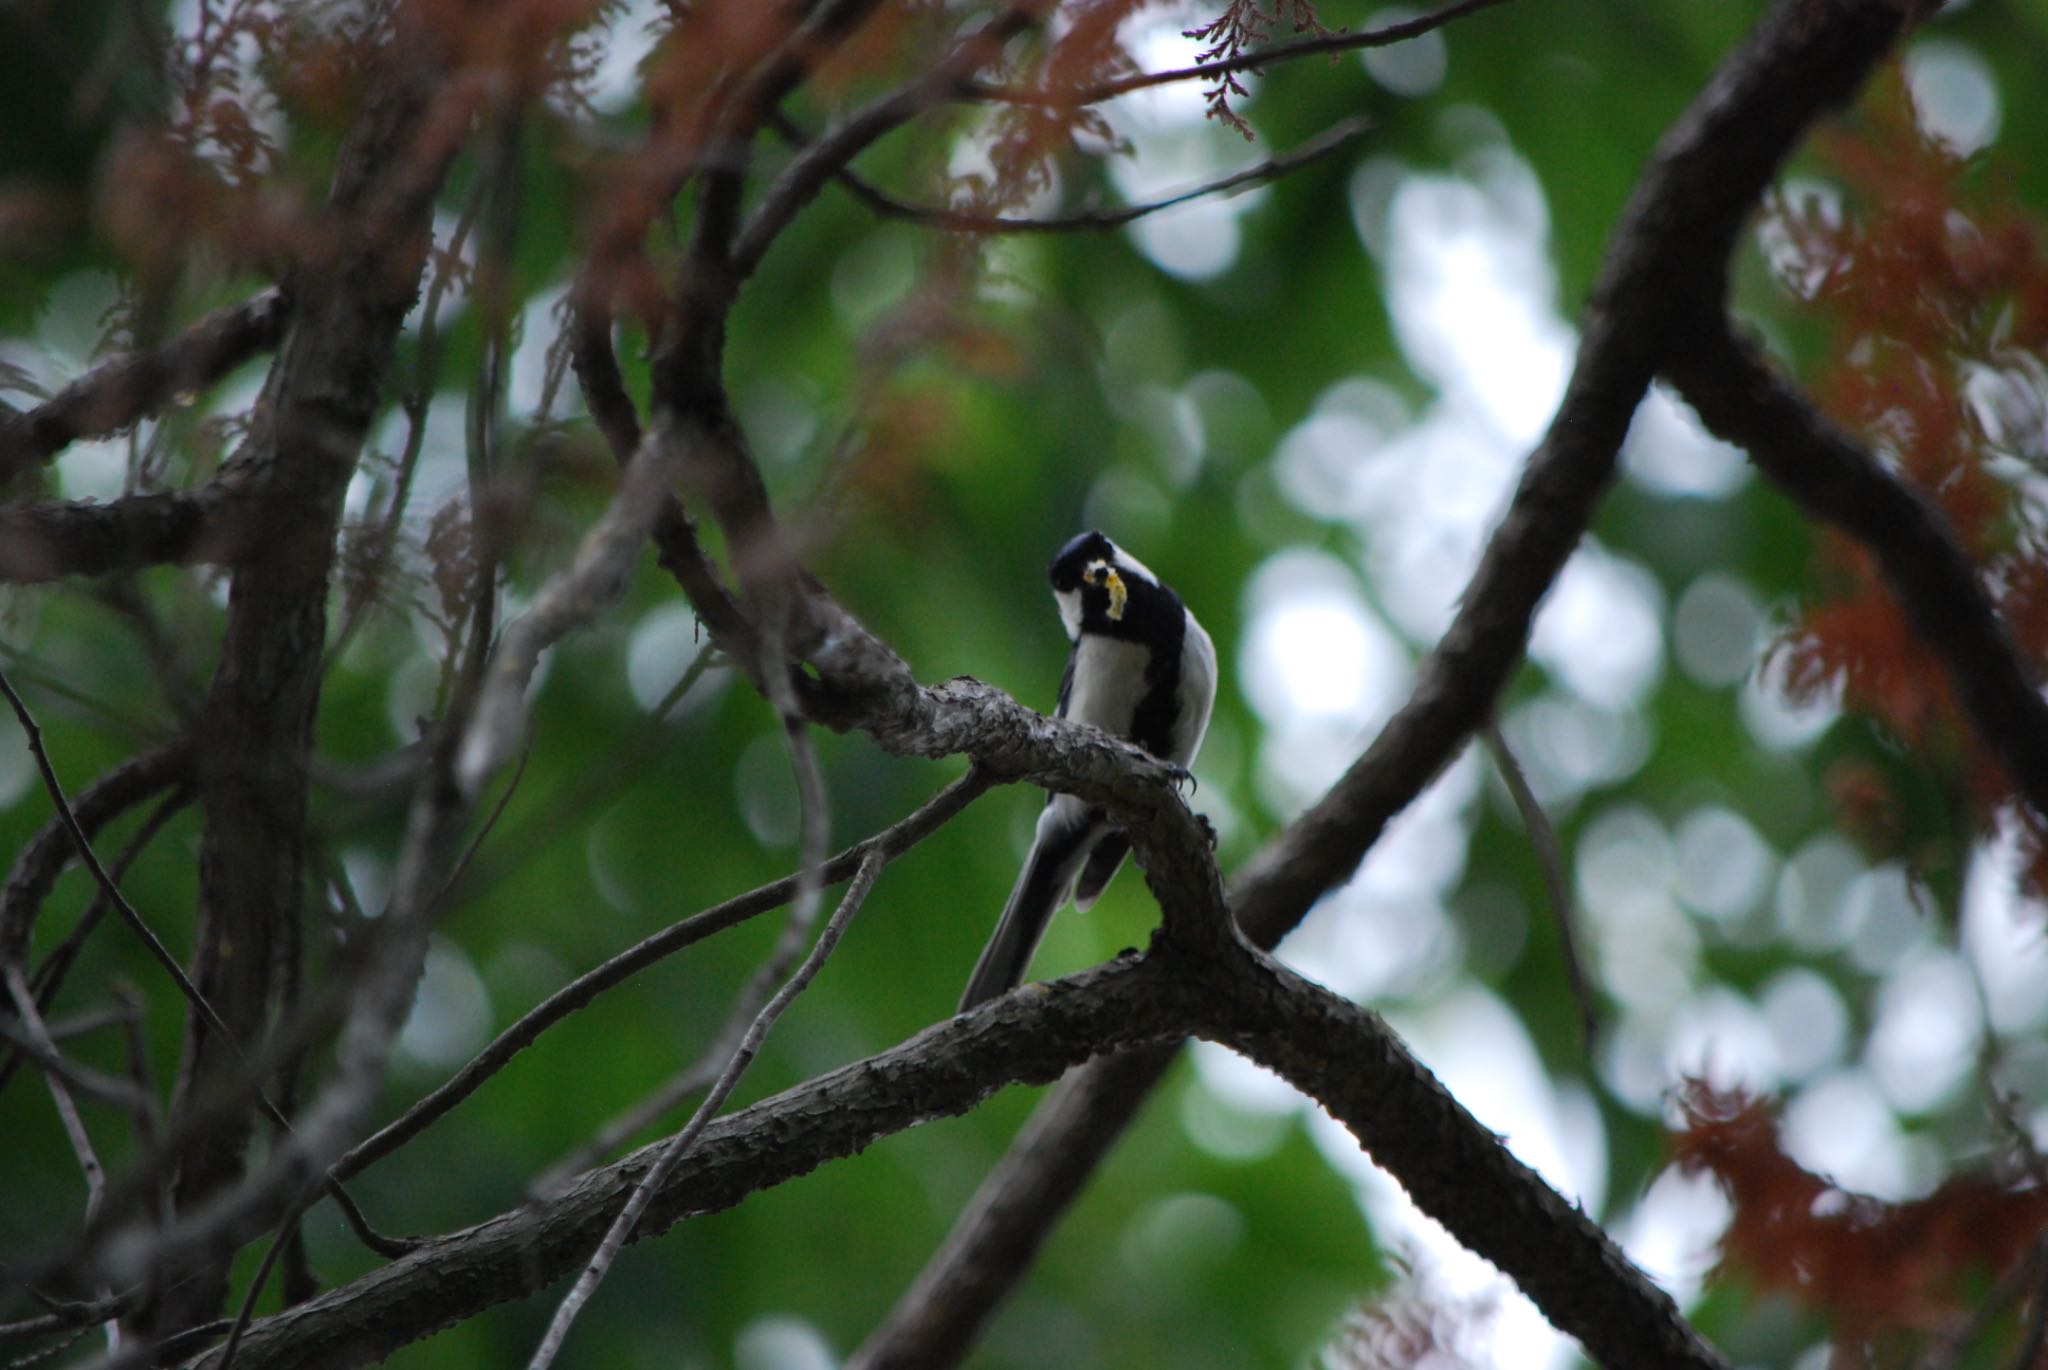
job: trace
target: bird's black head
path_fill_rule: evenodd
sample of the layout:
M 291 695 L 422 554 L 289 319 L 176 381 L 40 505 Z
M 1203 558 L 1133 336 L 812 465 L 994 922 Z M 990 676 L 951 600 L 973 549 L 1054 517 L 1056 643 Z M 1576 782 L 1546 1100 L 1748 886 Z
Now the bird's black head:
M 1092 530 L 1074 537 L 1062 549 L 1050 565 L 1048 575 L 1055 592 L 1072 592 L 1080 589 L 1086 572 L 1091 563 L 1115 564 L 1119 551 L 1108 537 L 1099 531 Z
M 1178 599 L 1158 581 L 1156 575 L 1098 531 L 1090 531 L 1071 540 L 1049 567 L 1049 577 L 1068 637 L 1076 641 L 1083 632 L 1140 640 L 1177 631 L 1181 610 Z

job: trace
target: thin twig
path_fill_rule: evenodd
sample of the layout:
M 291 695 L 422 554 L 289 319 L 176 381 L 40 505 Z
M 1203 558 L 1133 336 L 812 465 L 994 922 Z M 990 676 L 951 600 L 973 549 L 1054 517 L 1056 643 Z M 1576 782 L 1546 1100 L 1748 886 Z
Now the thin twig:
M 714 1082 L 737 1043 L 787 974 L 803 943 L 785 931 L 769 958 L 750 976 L 703 1055 L 546 1171 L 528 1189 L 541 1197 L 549 1195 L 635 1132 L 688 1096 Z M 823 850 L 827 836 L 824 787 L 813 749 L 799 722 L 792 719 L 786 724 L 804 819 L 798 883 L 790 927 L 813 927 L 824 878 Z
M 1122 227 L 1141 218 L 1205 197 L 1217 196 L 1246 185 L 1274 179 L 1319 160 L 1362 137 L 1376 125 L 1372 119 L 1362 116 L 1345 120 L 1289 152 L 1171 196 L 1140 204 L 1044 217 L 990 215 L 938 206 L 912 204 L 891 195 L 849 170 L 841 170 L 837 181 L 860 201 L 884 216 L 936 228 L 974 234 L 1016 234 L 1100 231 Z
M 578 548 L 571 565 L 544 584 L 531 609 L 508 626 L 478 686 L 475 710 L 465 730 L 455 764 L 455 781 L 465 795 L 473 797 L 519 745 L 524 732 L 526 688 L 542 651 L 613 604 L 623 593 L 643 543 L 647 540 L 686 458 L 689 445 L 662 428 L 651 431 L 624 472 L 617 493 Z
M 1462 0 L 1430 14 L 1358 33 L 1337 33 L 1291 42 L 1183 68 L 1132 75 L 1077 89 L 1015 87 L 966 82 L 958 88 L 964 97 L 981 101 L 1059 107 L 1079 107 L 1157 85 L 1263 70 L 1266 66 L 1300 58 L 1397 44 L 1441 28 L 1505 0 Z
M 41 962 L 29 980 L 40 1008 L 47 1013 L 90 932 L 101 922 L 109 903 L 102 891 L 98 889 L 70 933 Z M 119 853 L 111 869 L 117 883 L 132 863 L 156 836 L 169 818 L 190 801 L 191 791 L 181 786 L 153 810 Z M 5 1087 L 20 1059 L 11 1055 L 0 1063 L 0 1089 Z M 52 1025 L 53 1036 L 64 1036 Z M 135 1017 L 132 1007 L 127 1016 L 131 1020 Z
M 64 1060 L 50 1036 L 21 968 L 10 963 L 0 969 L 21 1026 L 38 1057 L 47 1067 L 46 1081 L 61 1124 L 84 1179 L 86 1191 L 85 1213 L 88 1223 L 97 1214 L 105 1198 L 106 1175 L 67 1082 L 78 1075 Z M 118 1344 L 118 1333 L 109 1325 L 109 1343 Z M 97 1291 L 103 1298 L 112 1292 L 102 1284 Z M 109 1082 L 108 1090 L 120 1083 Z
M 183 969 L 129 901 L 97 855 L 63 789 L 44 744 L 41 728 L 2 670 L 0 688 L 22 728 L 45 788 L 99 888 L 176 984 L 191 1007 L 232 1053 L 248 1075 L 251 1096 L 268 1121 L 289 1137 L 293 1126 L 263 1090 L 245 1049 Z M 341 1207 L 353 1230 L 372 1250 L 389 1258 L 410 1249 L 410 1243 L 384 1238 L 371 1229 L 352 1200 L 330 1178 L 327 1189 Z
M 757 975 L 740 994 L 707 1048 L 690 1064 L 598 1128 L 596 1132 L 534 1178 L 527 1187 L 529 1195 L 542 1200 L 556 1197 L 579 1175 L 604 1161 L 613 1151 L 690 1096 L 708 1087 L 716 1078 L 744 1030 L 765 1001 L 766 991 L 758 994 L 754 990 L 761 977 Z
M 477 854 L 496 827 L 523 781 L 531 754 L 530 744 L 521 751 L 512 776 L 495 803 L 491 812 L 460 854 L 443 884 L 439 900 L 445 901 L 463 878 Z
M 10 1360 L 6 1364 L 3 1370 L 27 1370 L 50 1361 L 67 1351 L 91 1331 L 90 1327 L 65 1328 L 52 1328 L 52 1330 L 68 1330 L 70 1334 L 55 1344 Z M 0 1329 L 0 1334 L 4 1334 L 4 1329 Z
M 538 1349 L 528 1364 L 528 1370 L 544 1370 L 551 1364 L 578 1312 L 588 1301 L 652 1199 L 717 1112 L 759 1052 L 765 1037 L 782 1013 L 816 976 L 869 892 L 884 863 L 878 853 L 870 852 L 861 864 L 839 906 L 800 967 L 762 1009 L 688 1124 L 668 1143 L 642 1176 L 554 1317 Z M 794 917 L 785 932 L 785 941 L 807 934 Z
M 444 1083 L 374 1135 L 360 1143 L 335 1162 L 330 1174 L 345 1181 L 404 1145 L 460 1103 L 547 1030 L 610 989 L 676 951 L 786 903 L 799 887 L 801 876 L 794 873 L 670 925 L 573 980 L 524 1014 Z M 976 767 L 961 777 L 903 820 L 838 854 L 825 864 L 821 879 L 829 883 L 849 878 L 872 855 L 887 861 L 896 859 L 953 818 L 995 783 L 992 775 Z
M 103 888 L 97 890 L 71 931 L 37 966 L 32 982 L 40 1004 L 47 1009 L 87 939 L 102 919 L 110 903 Z M 109 870 L 116 884 L 169 821 L 192 801 L 193 790 L 180 785 L 147 815 L 116 857 Z
M 105 1192 L 105 1172 L 71 1094 L 70 1081 L 84 1083 L 83 1072 L 64 1061 L 39 1012 L 33 996 L 18 967 L 6 966 L 0 971 L 32 1054 L 44 1068 L 52 1100 L 85 1182 L 87 1219 L 97 1212 Z M 116 1093 L 118 1083 L 110 1080 L 94 1084 L 94 1092 L 104 1096 Z
M 46 790 L 84 862 L 103 893 L 141 939 L 153 958 L 164 968 L 209 1028 L 231 1042 L 233 1036 L 178 962 L 133 907 L 97 855 L 66 796 L 47 751 L 40 727 L 7 677 L 0 670 L 0 689 L 18 719 Z
M 596 812 L 659 760 L 669 715 L 712 664 L 721 659 L 714 644 L 706 641 L 661 701 L 619 742 L 612 746 L 610 758 L 603 764 L 581 768 L 573 778 L 529 806 L 529 817 L 493 848 L 499 859 L 479 863 L 463 887 L 465 896 L 473 896 L 507 877 L 536 855 L 549 850 L 565 816 Z
M 230 1370 L 244 1335 L 253 1318 L 255 1306 L 280 1256 L 286 1248 L 291 1234 L 317 1196 L 318 1190 L 307 1190 L 289 1206 L 248 1285 L 222 1351 L 216 1370 Z
M 1568 870 L 1554 826 L 1530 786 L 1518 760 L 1495 722 L 1487 721 L 1478 732 L 1491 755 L 1519 813 L 1544 876 L 1568 985 L 1579 1013 L 1582 1042 L 1589 1054 L 1597 1044 L 1600 1021 L 1598 1002 L 1585 971 L 1577 934 L 1577 919 Z
M 13 1045 L 22 1056 L 57 1080 L 84 1095 L 112 1107 L 131 1113 L 148 1108 L 151 1102 L 123 1080 L 62 1056 L 47 1028 L 42 1027 L 40 1016 L 23 1013 L 15 1020 L 0 1019 L 0 1037 Z M 20 979 L 18 971 L 10 967 L 4 973 L 11 1001 L 13 984 Z

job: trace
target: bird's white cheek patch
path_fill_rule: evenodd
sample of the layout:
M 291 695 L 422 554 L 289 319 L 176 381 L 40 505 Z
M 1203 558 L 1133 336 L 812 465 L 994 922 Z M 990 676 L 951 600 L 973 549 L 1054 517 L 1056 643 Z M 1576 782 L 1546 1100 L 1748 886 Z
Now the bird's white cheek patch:
M 1070 640 L 1078 639 L 1082 629 L 1083 610 L 1079 593 L 1075 591 L 1060 590 L 1055 592 L 1055 599 L 1066 634 Z

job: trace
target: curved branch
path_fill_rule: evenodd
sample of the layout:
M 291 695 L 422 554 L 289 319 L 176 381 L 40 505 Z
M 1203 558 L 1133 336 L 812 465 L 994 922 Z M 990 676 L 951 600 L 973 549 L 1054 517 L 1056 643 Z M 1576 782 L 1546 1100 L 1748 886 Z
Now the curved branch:
M 21 965 L 26 955 L 34 919 L 65 867 L 82 856 L 71 824 L 61 812 L 51 818 L 21 850 L 0 889 L 0 965 Z M 190 745 L 182 740 L 160 746 L 129 759 L 77 792 L 70 802 L 71 817 L 88 840 L 96 836 L 104 824 L 166 790 L 189 783 L 194 772 Z
M 759 683 L 761 668 L 757 633 L 725 586 L 681 502 L 664 491 L 652 533 L 661 566 L 671 574 L 718 645 Z M 587 404 L 616 461 L 624 467 L 640 448 L 642 429 L 638 412 L 627 390 L 612 339 L 612 317 L 601 284 L 594 277 L 579 283 L 572 319 L 571 360 Z
M 1745 448 L 1763 473 L 1815 517 L 1839 527 L 1869 548 L 1919 636 L 1940 658 L 1960 703 L 1980 733 L 1987 753 L 1998 761 L 2035 812 L 2048 816 L 2048 709 L 1966 550 L 1939 509 L 1909 485 L 1892 475 L 1870 452 L 1828 421 L 1752 344 L 1723 324 L 1694 332 L 1691 345 L 1666 369 L 1676 389 L 1716 435 Z
M 999 57 L 1005 42 L 1037 23 L 1043 5 L 1017 2 L 962 39 L 925 73 L 868 105 L 808 145 L 769 190 L 735 243 L 731 264 L 737 279 L 750 275 L 776 237 L 831 179 L 843 172 L 857 154 L 888 133 L 947 99 L 976 69 Z
M 1729 256 L 1743 221 L 1804 129 L 1826 109 L 1847 98 L 1922 7 L 1908 0 L 1779 0 L 1665 137 L 1619 222 L 1588 309 L 1576 365 L 1564 399 L 1463 595 L 1451 629 L 1421 666 L 1410 698 L 1335 786 L 1238 870 L 1230 891 L 1239 926 L 1255 945 L 1272 948 L 1325 892 L 1347 880 L 1392 819 L 1448 764 L 1486 718 L 1521 656 L 1537 603 L 1579 540 L 1611 478 L 1620 441 L 1665 347 L 1673 347 L 1702 314 L 1721 309 Z M 1023 1263 L 989 1259 L 989 1253 L 1034 1250 L 1061 1210 L 1004 1201 L 1024 1183 L 1071 1196 L 1106 1153 L 1135 1103 L 1098 1087 L 1116 1063 L 1090 1064 L 1043 1108 L 1064 1125 L 1031 1131 L 1034 1164 L 998 1169 L 885 1328 L 923 1329 L 947 1322 L 943 1340 L 964 1342 L 1024 1275 Z M 941 1364 L 902 1354 L 878 1335 L 860 1353 L 878 1367 Z M 1165 1069 L 1155 1062 L 1150 1079 L 1126 1078 L 1126 1090 L 1145 1090 Z M 909 1306 L 932 1291 L 945 1291 L 945 1308 Z
M 1183 1034 L 1207 1036 L 1271 1066 L 1330 1108 L 1435 1217 L 1514 1276 L 1550 1318 L 1605 1363 L 1725 1370 L 1725 1364 L 1591 1220 L 1551 1189 L 1458 1105 L 1376 1017 L 1241 947 L 1192 949 L 1167 945 L 1010 996 L 925 1031 L 889 1051 L 829 1073 L 703 1128 L 684 1163 L 648 1188 L 649 1202 L 630 1239 L 656 1235 L 684 1217 L 715 1211 L 922 1122 L 967 1110 L 1003 1084 L 1042 1081 L 1112 1044 L 1134 1050 L 1134 1062 L 1157 1056 Z M 364 1363 L 492 1304 L 540 1290 L 572 1269 L 683 1133 L 590 1174 L 573 1189 L 424 1245 L 400 1261 L 253 1327 L 242 1348 L 244 1368 Z M 194 1366 L 218 1370 L 218 1352 Z

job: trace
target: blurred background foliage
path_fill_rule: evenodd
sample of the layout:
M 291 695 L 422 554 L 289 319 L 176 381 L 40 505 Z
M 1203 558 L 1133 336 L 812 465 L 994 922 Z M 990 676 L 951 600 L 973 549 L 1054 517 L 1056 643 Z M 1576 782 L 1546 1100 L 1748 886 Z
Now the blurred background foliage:
M 1402 697 L 1567 373 L 1576 312 L 1648 151 L 1761 9 L 1666 0 L 1603 7 L 1516 0 L 1401 48 L 1275 66 L 1236 105 L 1258 143 L 1202 118 L 1199 90 L 1177 87 L 1107 107 L 1128 152 L 1067 154 L 1035 213 L 1141 200 L 1201 183 L 1366 113 L 1365 137 L 1273 184 L 1103 232 L 993 238 L 968 288 L 944 237 L 828 192 L 771 253 L 735 315 L 728 374 L 743 425 L 816 574 L 931 682 L 969 673 L 1049 709 L 1065 649 L 1041 568 L 1073 531 L 1100 525 L 1173 582 L 1217 639 L 1226 673 L 1194 803 L 1217 823 L 1226 873 L 1334 777 Z M 1549 609 L 1500 722 L 1565 843 L 1602 1024 L 1589 1049 L 1564 974 L 1542 866 L 1490 761 L 1465 756 L 1284 950 L 1309 973 L 1381 1007 L 1480 1118 L 1613 1230 L 1741 1364 L 1820 1364 L 1828 1318 L 1743 1273 L 1703 1286 L 1729 1209 L 1712 1182 L 1667 1170 L 1674 1092 L 1688 1076 L 1781 1099 L 1787 1154 L 1858 1193 L 1909 1201 L 2006 1148 L 1989 1082 L 2036 1133 L 2048 1107 L 2037 913 L 2016 897 L 2012 846 L 1971 827 L 1939 769 L 1881 726 L 1776 687 L 1768 655 L 1826 579 L 1802 519 L 1668 401 L 1640 416 L 1621 482 Z M 1568 1363 L 1519 1300 L 1417 1223 L 1325 1118 L 1252 1069 L 1206 1048 L 1181 1065 L 1069 1217 L 970 1363 L 1072 1367 L 1375 1364 L 1398 1333 L 1479 1365 Z M 546 662 L 525 769 L 441 928 L 388 1094 L 393 1114 L 563 981 L 675 919 L 787 872 L 794 857 L 795 795 L 771 711 L 720 667 L 657 715 L 703 639 L 650 555 L 624 607 Z M 194 23 L 197 4 L 41 4 L 0 19 L 0 179 L 12 212 L 0 268 L 0 379 L 16 404 L 256 283 L 263 243 L 211 244 L 207 263 L 137 248 L 203 207 L 123 204 L 123 140 L 175 98 L 145 61 L 150 25 Z M 855 1347 L 920 1267 L 1038 1097 L 1021 1088 L 632 1249 L 569 1342 L 564 1365 L 826 1367 Z M 396 562 L 331 667 L 318 720 L 316 938 L 344 936 L 387 885 L 405 797 L 371 773 L 434 713 L 444 641 L 437 576 L 459 555 L 465 407 L 487 330 L 458 271 L 424 345 L 415 315 L 351 513 L 380 510 L 409 431 L 405 395 L 431 397 Z M 661 963 L 555 1031 L 355 1190 L 385 1228 L 445 1232 L 516 1205 L 534 1176 L 699 1054 L 776 931 L 772 915 Z M 506 401 L 525 529 L 504 590 L 511 610 L 560 562 L 614 481 L 569 382 L 542 412 L 548 353 L 606 159 L 630 148 L 645 116 L 630 83 L 658 7 L 614 6 L 587 105 L 536 108 L 522 124 L 509 287 L 517 340 Z M 1022 855 L 1038 796 L 996 791 L 887 872 L 832 963 L 776 1030 L 740 1103 L 886 1047 L 949 1013 Z M 211 667 L 224 587 L 203 574 L 164 569 L 114 582 L 7 593 L 0 649 L 73 789 L 180 722 Z M 2020 210 L 2048 202 L 2048 123 L 2018 115 L 2048 54 L 2048 8 L 2033 0 L 1952 3 L 1917 35 L 1866 111 L 1910 88 L 1923 125 Z M 189 482 L 217 460 L 265 372 L 260 358 L 173 417 L 60 456 L 43 487 L 74 499 Z M 0 1096 L 0 1251 L 26 1251 L 78 1211 L 81 1184 L 44 1090 L 24 1072 Z M 349 107 L 345 80 L 283 82 L 254 53 L 263 146 L 222 194 L 319 188 Z M 835 848 L 904 816 L 963 766 L 887 759 L 859 737 L 824 739 Z M 140 996 L 160 1084 L 176 1074 L 181 1007 L 130 938 L 110 924 L 89 940 L 57 1016 Z M 1739 305 L 1804 375 L 1830 364 L 1846 340 L 1773 276 L 1765 232 L 1743 249 Z M 978 111 L 938 114 L 862 159 L 865 176 L 930 204 L 937 170 L 972 170 Z M 1059 918 L 1036 964 L 1049 977 L 1145 943 L 1157 911 L 1130 873 L 1090 915 Z M 175 948 L 191 942 L 197 815 L 185 811 L 134 864 L 124 887 Z M 507 1364 L 532 1350 L 550 1302 L 500 1308 L 395 1355 L 399 1366 Z M 16 850 L 50 815 L 18 730 L 0 724 L 0 849 Z M 1152 7 L 1126 33 L 1145 67 L 1183 65 L 1201 8 Z M 1837 165 L 1810 149 L 1788 173 L 1787 194 L 1861 213 Z M 371 1263 L 324 1210 L 309 1228 L 315 1268 L 338 1283 Z M 74 871 L 38 923 L 39 957 L 74 926 L 90 891 Z M 1324 23 L 1365 29 L 1406 15 L 1329 0 Z M 444 247 L 483 172 L 469 159 L 446 196 Z M 78 1038 L 81 1059 L 121 1070 L 118 1033 Z M 1843 812 L 1859 795 L 1886 815 L 1885 844 Z

